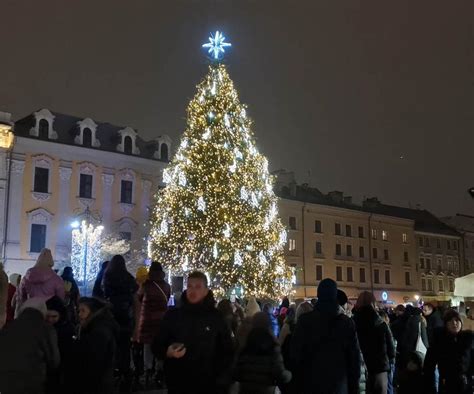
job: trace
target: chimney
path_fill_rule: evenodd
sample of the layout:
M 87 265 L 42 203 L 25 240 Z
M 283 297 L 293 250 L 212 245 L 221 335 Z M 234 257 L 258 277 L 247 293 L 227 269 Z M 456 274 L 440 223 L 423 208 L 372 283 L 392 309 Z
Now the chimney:
M 363 202 L 363 207 L 366 208 L 373 208 L 378 207 L 381 203 L 377 197 L 372 197 L 370 198 L 366 198 Z
M 352 204 L 352 196 L 347 196 L 343 197 L 343 202 L 347 204 Z
M 332 191 L 328 193 L 328 196 L 335 202 L 339 203 L 343 202 L 343 192 L 339 191 Z

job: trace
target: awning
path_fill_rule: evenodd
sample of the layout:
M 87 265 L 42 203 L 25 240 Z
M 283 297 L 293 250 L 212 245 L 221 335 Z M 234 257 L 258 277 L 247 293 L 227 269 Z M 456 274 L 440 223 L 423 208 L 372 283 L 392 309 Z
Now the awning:
M 474 273 L 471 273 L 471 274 L 458 278 L 455 279 L 455 289 L 454 294 L 455 296 L 464 297 L 474 297 Z

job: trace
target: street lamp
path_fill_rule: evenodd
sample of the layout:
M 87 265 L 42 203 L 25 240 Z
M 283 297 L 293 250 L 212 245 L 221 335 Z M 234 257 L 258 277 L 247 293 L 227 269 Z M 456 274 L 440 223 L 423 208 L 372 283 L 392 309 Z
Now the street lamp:
M 71 263 L 75 276 L 82 279 L 82 294 L 87 296 L 88 283 L 95 279 L 100 268 L 101 256 L 102 233 L 104 228 L 101 224 L 101 215 L 92 213 L 87 206 L 85 211 L 77 215 L 77 219 L 71 222 L 72 232 L 72 240 Z

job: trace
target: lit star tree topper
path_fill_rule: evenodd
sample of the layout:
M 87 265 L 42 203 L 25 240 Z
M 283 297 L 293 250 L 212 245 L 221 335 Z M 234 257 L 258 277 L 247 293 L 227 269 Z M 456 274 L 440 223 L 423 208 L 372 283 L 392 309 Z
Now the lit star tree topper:
M 220 60 L 223 56 L 225 52 L 225 48 L 231 46 L 231 43 L 225 42 L 225 37 L 221 32 L 217 31 L 214 35 L 209 36 L 209 42 L 202 45 L 203 48 L 207 48 L 209 53 L 215 61 Z
M 205 78 L 197 87 L 197 93 L 188 106 L 186 128 L 175 156 L 163 175 L 165 187 L 157 193 L 151 219 L 150 247 L 152 258 L 161 262 L 175 275 L 182 275 L 194 270 L 202 270 L 208 275 L 212 289 L 221 295 L 229 294 L 236 289 L 243 290 L 244 294 L 272 298 L 290 294 L 292 273 L 284 261 L 283 249 L 286 239 L 286 231 L 278 216 L 277 199 L 272 189 L 273 180 L 268 170 L 268 160 L 257 150 L 251 129 L 252 123 L 247 115 L 245 106 L 240 103 L 237 92 L 223 64 L 213 61 Z M 214 39 L 222 37 L 216 33 Z

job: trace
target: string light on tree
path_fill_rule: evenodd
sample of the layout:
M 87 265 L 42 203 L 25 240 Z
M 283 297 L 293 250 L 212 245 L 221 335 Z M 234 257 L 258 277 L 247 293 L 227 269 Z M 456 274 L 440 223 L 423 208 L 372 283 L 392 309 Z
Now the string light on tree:
M 198 269 L 208 273 L 212 289 L 219 294 L 229 293 L 234 289 L 242 287 L 246 294 L 262 297 L 276 297 L 289 294 L 291 287 L 291 270 L 286 266 L 282 249 L 286 241 L 286 233 L 277 213 L 277 198 L 272 190 L 273 180 L 268 171 L 268 163 L 265 157 L 258 153 L 252 131 L 252 124 L 245 107 L 239 100 L 237 92 L 224 65 L 220 61 L 228 46 L 222 33 L 216 32 L 205 46 L 212 56 L 212 63 L 205 78 L 197 87 L 197 93 L 188 106 L 186 127 L 180 147 L 169 166 L 169 172 L 162 177 L 167 179 L 166 187 L 157 193 L 152 215 L 151 248 L 153 258 L 162 260 L 167 267 L 178 275 L 185 271 Z M 160 231 L 162 220 L 174 219 L 167 232 Z

